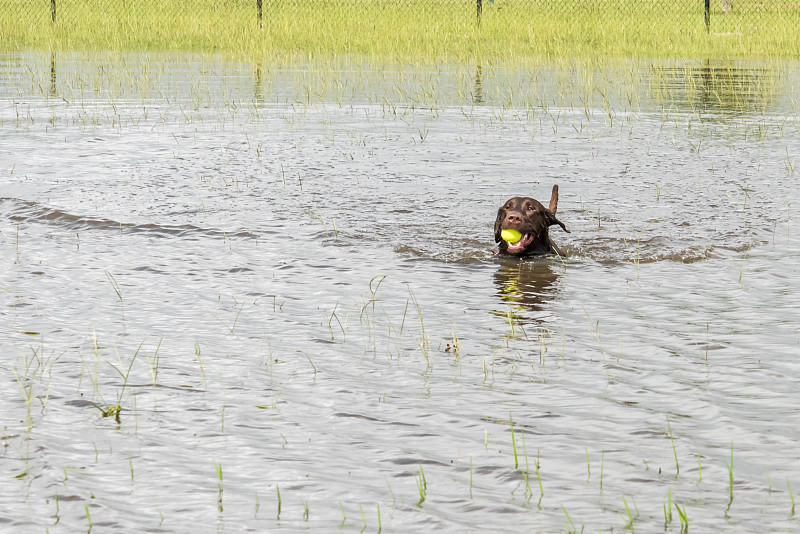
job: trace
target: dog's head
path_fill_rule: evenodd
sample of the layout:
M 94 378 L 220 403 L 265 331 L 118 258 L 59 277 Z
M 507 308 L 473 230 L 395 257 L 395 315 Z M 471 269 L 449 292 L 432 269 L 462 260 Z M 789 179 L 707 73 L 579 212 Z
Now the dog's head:
M 515 197 L 510 199 L 500 208 L 494 225 L 495 241 L 501 244 L 499 253 L 517 255 L 539 255 L 557 253 L 557 249 L 549 236 L 549 227 L 555 224 L 560 226 L 564 231 L 569 232 L 564 224 L 556 218 L 558 198 L 558 186 L 554 185 L 548 209 L 535 199 L 528 197 Z M 507 229 L 520 231 L 521 237 L 517 242 L 507 242 L 501 239 L 501 231 Z

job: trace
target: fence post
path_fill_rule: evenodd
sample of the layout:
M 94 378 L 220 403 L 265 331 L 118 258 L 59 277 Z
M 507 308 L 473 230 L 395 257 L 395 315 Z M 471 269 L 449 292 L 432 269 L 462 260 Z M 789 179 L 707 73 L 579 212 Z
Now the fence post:
M 480 25 L 482 12 L 482 0 L 477 0 L 477 21 L 478 25 Z
M 705 19 L 705 23 L 707 31 L 707 33 L 710 33 L 710 0 L 705 0 L 704 8 Z
M 55 23 L 56 19 L 56 0 L 51 0 L 51 18 L 53 23 Z
M 258 20 L 259 28 L 263 28 L 262 7 L 262 0 L 257 0 L 257 16 Z

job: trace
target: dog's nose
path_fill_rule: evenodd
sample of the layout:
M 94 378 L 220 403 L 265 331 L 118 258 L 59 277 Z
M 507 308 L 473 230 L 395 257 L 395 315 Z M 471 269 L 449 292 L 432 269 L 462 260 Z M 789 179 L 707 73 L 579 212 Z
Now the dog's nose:
M 511 212 L 513 213 L 508 213 L 506 217 L 506 222 L 510 224 L 518 224 L 522 222 L 522 218 L 520 214 L 515 213 Z

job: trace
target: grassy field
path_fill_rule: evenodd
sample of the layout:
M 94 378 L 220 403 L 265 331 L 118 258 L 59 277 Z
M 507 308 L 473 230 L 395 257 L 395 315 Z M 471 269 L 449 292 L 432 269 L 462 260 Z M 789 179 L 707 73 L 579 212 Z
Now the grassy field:
M 370 1 L 347 5 L 339 0 L 321 0 L 310 4 L 263 2 L 262 17 L 259 22 L 256 0 L 130 3 L 93 0 L 56 0 L 55 23 L 52 19 L 51 3 L 43 0 L 34 5 L 20 0 L 0 0 L 0 47 L 11 49 L 31 48 L 65 50 L 183 50 L 220 52 L 242 57 L 355 55 L 418 63 L 430 63 L 445 60 L 517 60 L 638 55 L 645 57 L 746 57 L 777 58 L 796 57 L 800 52 L 800 7 L 775 4 L 775 12 L 766 4 L 736 3 L 732 12 L 724 14 L 722 0 L 711 3 L 711 32 L 706 32 L 703 4 L 673 6 L 652 0 L 637 5 L 635 11 L 619 0 L 590 0 L 576 5 L 505 0 L 485 1 L 479 26 L 473 0 L 440 1 Z

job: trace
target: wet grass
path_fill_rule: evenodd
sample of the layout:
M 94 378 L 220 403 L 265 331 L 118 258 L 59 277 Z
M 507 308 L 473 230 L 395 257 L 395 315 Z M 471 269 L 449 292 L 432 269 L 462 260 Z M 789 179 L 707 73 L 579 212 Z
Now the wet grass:
M 619 2 L 586 2 L 569 9 L 556 3 L 533 9 L 522 0 L 485 2 L 479 25 L 474 3 L 381 1 L 345 4 L 335 0 L 321 0 L 308 5 L 266 3 L 260 21 L 255 3 L 198 1 L 188 5 L 172 2 L 127 4 L 94 0 L 87 2 L 59 1 L 55 24 L 44 2 L 39 10 L 20 0 L 11 0 L 0 17 L 0 46 L 23 48 L 31 47 L 64 50 L 172 50 L 221 52 L 245 58 L 363 56 L 396 62 L 431 63 L 446 61 L 500 60 L 507 63 L 538 58 L 572 60 L 576 58 L 617 57 L 631 55 L 646 57 L 795 57 L 800 50 L 800 40 L 797 36 L 800 10 L 790 7 L 775 13 L 738 11 L 732 23 L 720 13 L 713 13 L 724 31 L 706 31 L 701 4 L 696 10 L 669 12 L 658 2 L 638 3 L 635 12 Z

